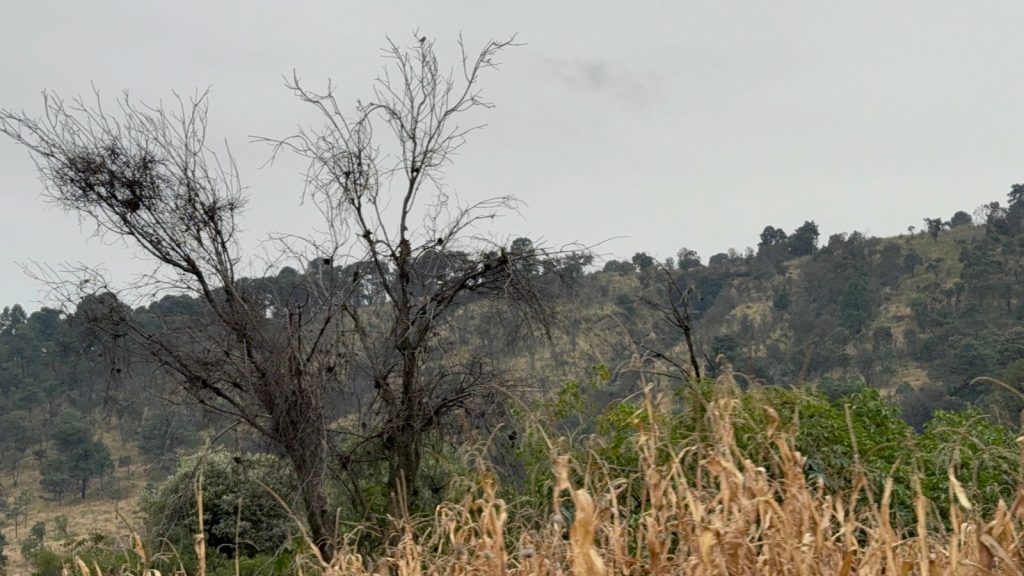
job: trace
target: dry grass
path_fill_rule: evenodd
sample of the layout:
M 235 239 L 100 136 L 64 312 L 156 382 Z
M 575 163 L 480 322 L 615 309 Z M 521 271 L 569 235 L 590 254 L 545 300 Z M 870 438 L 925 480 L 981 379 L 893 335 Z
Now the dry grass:
M 951 470 L 949 476 L 951 529 L 945 529 L 914 479 L 916 526 L 892 526 L 890 506 L 894 485 L 890 479 L 878 495 L 855 473 L 852 493 L 831 494 L 804 475 L 804 457 L 793 449 L 791 440 L 772 420 L 763 432 L 774 448 L 768 462 L 754 462 L 741 456 L 735 442 L 732 415 L 739 401 L 723 397 L 708 404 L 707 419 L 713 436 L 701 446 L 673 450 L 658 427 L 657 402 L 649 399 L 634 418 L 640 466 L 633 476 L 617 477 L 599 463 L 576 468 L 565 455 L 552 461 L 552 496 L 545 510 L 525 511 L 517 516 L 501 498 L 494 476 L 485 472 L 463 500 L 440 505 L 432 518 L 398 526 L 396 543 L 372 557 L 359 553 L 354 534 L 342 542 L 332 562 L 324 561 L 312 546 L 294 568 L 297 574 L 354 575 L 520 575 L 749 574 L 838 575 L 863 574 L 1024 574 L 1024 489 L 1010 503 L 1001 503 L 992 518 L 980 518 Z M 79 565 L 81 576 L 94 576 Z
M 916 389 L 920 389 L 931 384 L 931 380 L 926 369 L 918 364 L 908 361 L 899 366 L 896 372 L 892 377 L 888 388 L 883 389 L 884 392 L 891 393 L 900 384 L 905 382 L 911 385 Z
M 637 435 L 641 464 L 638 478 L 610 478 L 596 470 L 583 476 L 582 486 L 574 486 L 568 458 L 558 457 L 553 464 L 554 490 L 549 519 L 519 532 L 514 542 L 509 542 L 509 512 L 489 476 L 462 502 L 442 505 L 428 530 L 405 527 L 401 543 L 373 562 L 344 546 L 332 563 L 316 563 L 315 568 L 331 574 L 601 575 L 624 574 L 1020 574 L 1024 566 L 1024 548 L 1021 541 L 1024 496 L 1000 506 L 993 519 L 978 519 L 955 477 L 950 472 L 952 530 L 940 530 L 916 483 L 917 536 L 904 539 L 890 521 L 891 480 L 877 498 L 867 493 L 864 481 L 850 494 L 829 494 L 803 476 L 803 458 L 773 424 L 764 432 L 776 447 L 773 463 L 755 463 L 738 456 L 730 417 L 737 400 L 721 399 L 711 404 L 708 416 L 714 431 L 714 440 L 702 449 L 667 454 L 657 425 L 642 426 Z M 638 417 L 636 422 L 655 422 L 653 402 L 646 403 L 647 418 Z M 565 521 L 564 506 L 572 506 L 571 521 Z M 639 494 L 628 494 L 628 486 L 640 486 Z
M 139 504 L 139 497 L 146 482 L 144 471 L 139 470 L 129 478 L 119 472 L 117 480 L 125 497 L 115 501 L 104 495 L 99 481 L 93 483 L 84 500 L 74 493 L 67 494 L 62 504 L 46 494 L 40 489 L 40 474 L 38 468 L 26 462 L 22 467 L 18 487 L 9 487 L 12 494 L 25 490 L 33 494 L 34 498 L 19 532 L 19 538 L 15 538 L 13 526 L 9 524 L 4 531 L 10 542 L 5 552 L 9 559 L 8 572 L 10 576 L 30 575 L 31 567 L 20 551 L 20 544 L 28 534 L 30 527 L 40 521 L 46 523 L 47 531 L 45 546 L 55 550 L 61 550 L 66 542 L 56 534 L 56 519 L 62 515 L 68 519 L 68 530 L 72 540 L 86 538 L 94 534 L 120 533 L 125 537 L 135 528 L 142 526 L 142 517 Z M 106 444 L 113 447 L 112 454 L 114 460 L 123 455 L 129 455 L 136 461 L 140 460 L 137 450 L 125 445 L 108 433 L 103 438 Z
M 107 498 L 95 496 L 80 501 L 74 494 L 68 497 L 63 505 L 51 500 L 36 500 L 32 506 L 23 527 L 19 532 L 20 538 L 14 539 L 13 526 L 8 526 L 4 533 L 8 533 L 9 543 L 6 553 L 9 558 L 8 572 L 10 576 L 26 575 L 31 573 L 29 563 L 22 557 L 19 546 L 33 524 L 42 521 L 47 525 L 47 536 L 44 544 L 55 550 L 61 550 L 65 542 L 55 534 L 56 519 L 60 516 L 67 516 L 69 529 L 72 539 L 86 538 L 94 534 L 109 534 L 113 530 L 119 530 L 126 537 L 131 531 L 126 521 L 136 528 L 143 524 L 137 494 L 141 493 L 141 484 L 128 490 L 136 495 L 124 499 L 116 503 Z M 30 478 L 32 474 L 26 474 L 26 479 Z

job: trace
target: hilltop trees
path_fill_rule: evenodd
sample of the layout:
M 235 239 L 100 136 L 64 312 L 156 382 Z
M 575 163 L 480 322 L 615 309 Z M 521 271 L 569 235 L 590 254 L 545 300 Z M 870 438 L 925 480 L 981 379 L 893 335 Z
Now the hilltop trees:
M 924 218 L 924 221 L 928 235 L 935 241 L 937 241 L 938 237 L 941 232 L 947 225 L 941 218 Z
M 1014 184 L 1008 194 L 1009 205 L 1007 209 L 1005 218 L 1008 230 L 1015 234 L 1019 234 L 1024 232 L 1024 184 Z
M 788 237 L 784 230 L 769 225 L 765 227 L 760 236 L 759 248 L 766 248 L 780 244 L 786 241 Z
M 0 470 L 16 486 L 27 455 L 34 449 L 43 446 L 47 439 L 47 432 L 53 430 L 62 409 L 72 404 L 86 413 L 100 406 L 105 368 L 85 334 L 60 311 L 45 307 L 29 315 L 18 305 L 0 311 Z
M 1012 207 L 1020 203 L 1024 202 L 1024 184 L 1018 184 L 1012 184 L 1010 192 L 1006 195 L 1008 196 L 1009 204 Z
M 677 267 L 681 270 L 688 270 L 701 267 L 701 259 L 698 253 L 694 250 L 683 247 L 677 251 L 675 262 Z
M 971 225 L 973 221 L 971 215 L 964 211 L 957 211 L 951 218 L 948 224 L 950 228 L 954 228 Z
M 649 270 L 657 264 L 656 260 L 645 252 L 637 252 L 631 257 L 631 262 L 635 269 L 640 272 L 644 272 Z
M 802 225 L 795 230 L 788 240 L 789 251 L 792 256 L 803 256 L 813 254 L 817 247 L 819 235 L 819 230 L 817 224 L 813 221 L 805 221 Z
M 465 112 L 492 106 L 480 96 L 479 79 L 511 41 L 489 42 L 475 55 L 466 53 L 452 75 L 438 62 L 432 42 L 422 38 L 409 48 L 389 44 L 390 67 L 374 87 L 373 98 L 347 113 L 330 92 L 311 92 L 295 76 L 289 85 L 299 99 L 320 113 L 322 125 L 272 143 L 309 159 L 308 194 L 324 218 L 326 233 L 282 244 L 281 257 L 294 257 L 305 270 L 274 284 L 248 282 L 239 274 L 246 261 L 238 237 L 238 221 L 247 199 L 230 152 L 218 154 L 206 144 L 208 100 L 203 93 L 170 109 L 140 105 L 124 97 L 114 115 L 100 105 L 45 94 L 42 119 L 7 110 L 0 111 L 0 131 L 32 151 L 51 201 L 95 224 L 99 233 L 127 241 L 151 258 L 158 270 L 131 288 L 148 296 L 191 295 L 198 302 L 187 314 L 173 307 L 151 307 L 143 313 L 128 314 L 100 276 L 89 269 L 55 287 L 59 290 L 89 289 L 95 296 L 90 325 L 112 345 L 142 352 L 196 402 L 249 425 L 286 455 L 296 475 L 301 505 L 316 543 L 328 555 L 335 524 L 324 486 L 331 466 L 359 484 L 358 467 L 372 460 L 386 462 L 391 493 L 415 493 L 424 437 L 487 394 L 486 407 L 499 405 L 494 370 L 484 358 L 449 358 L 440 340 L 454 309 L 468 301 L 502 297 L 529 315 L 544 317 L 544 306 L 521 263 L 538 259 L 539 249 L 528 254 L 474 238 L 474 228 L 512 205 L 510 197 L 459 205 L 444 192 L 441 174 L 472 129 L 459 123 Z M 352 430 L 331 431 L 329 394 L 346 390 L 360 399 Z M 363 306 L 367 281 L 384 295 L 379 305 Z

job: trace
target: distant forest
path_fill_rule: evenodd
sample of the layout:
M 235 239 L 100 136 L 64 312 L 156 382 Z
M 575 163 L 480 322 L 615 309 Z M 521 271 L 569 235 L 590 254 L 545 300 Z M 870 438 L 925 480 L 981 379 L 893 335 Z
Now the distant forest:
M 684 335 L 651 304 L 664 297 L 666 277 L 687 297 L 685 305 L 692 319 L 697 359 L 708 375 L 715 378 L 725 369 L 741 375 L 740 386 L 813 386 L 834 399 L 865 385 L 877 388 L 901 409 L 905 421 L 921 429 L 935 409 L 958 410 L 973 405 L 1012 425 L 1024 402 L 999 386 L 971 381 L 978 376 L 992 376 L 1012 387 L 1024 387 L 1024 186 L 1014 185 L 1005 208 L 998 201 L 948 218 L 925 218 L 923 226 L 897 238 L 871 238 L 857 232 L 833 235 L 822 243 L 815 223 L 809 220 L 792 232 L 766 225 L 755 249 L 715 254 L 704 263 L 697 253 L 682 248 L 675 258 L 660 260 L 641 251 L 629 259 L 595 264 L 589 256 L 575 256 L 568 262 L 538 262 L 538 273 L 559 269 L 557 280 L 573 296 L 560 315 L 556 335 L 547 335 L 502 318 L 500 309 L 474 310 L 470 301 L 458 320 L 466 353 L 485 350 L 552 390 L 600 365 L 618 371 L 618 391 L 604 391 L 607 396 L 632 394 L 628 347 L 619 345 L 623 338 L 641 349 L 687 361 Z M 131 310 L 109 293 L 83 298 L 72 311 L 45 308 L 29 313 L 19 304 L 4 307 L 0 320 L 0 462 L 9 482 L 16 485 L 21 464 L 30 457 L 39 463 L 44 489 L 57 499 L 84 495 L 115 466 L 130 467 L 131 461 L 114 462 L 95 432 L 114 422 L 121 441 L 135 443 L 149 466 L 172 471 L 182 450 L 196 448 L 202 430 L 227 424 L 225 416 L 192 411 L 159 369 L 143 356 L 118 345 L 119 333 L 98 329 L 96 319 L 115 310 L 141 319 L 176 317 L 185 322 L 202 317 L 202 303 L 185 296 L 171 297 Z M 335 269 L 315 260 L 303 271 L 285 267 L 276 276 L 246 280 L 251 290 L 303 299 L 302 285 L 310 275 L 335 274 L 340 281 L 351 280 L 363 262 Z M 357 305 L 372 306 L 387 296 L 370 282 L 353 292 Z M 347 397 L 334 398 L 335 417 L 346 415 Z M 512 244 L 526 250 L 531 242 L 522 238 Z

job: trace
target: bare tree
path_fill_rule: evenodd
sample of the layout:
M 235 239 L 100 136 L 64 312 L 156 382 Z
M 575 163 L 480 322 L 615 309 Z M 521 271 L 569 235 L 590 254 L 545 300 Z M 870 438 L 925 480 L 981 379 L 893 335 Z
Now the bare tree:
M 288 85 L 302 101 L 321 111 L 324 125 L 272 143 L 309 159 L 307 192 L 328 222 L 326 238 L 290 237 L 305 249 L 285 250 L 281 257 L 303 258 L 301 272 L 288 282 L 267 283 L 241 277 L 242 256 L 236 221 L 246 201 L 231 154 L 218 155 L 206 144 L 207 94 L 179 101 L 176 109 L 135 105 L 126 95 L 112 114 L 100 102 L 65 101 L 45 93 L 42 118 L 0 109 L 0 131 L 31 150 L 51 201 L 95 224 L 98 233 L 126 239 L 152 257 L 157 268 L 131 287 L 150 298 L 186 293 L 202 304 L 196 312 L 117 313 L 108 328 L 176 377 L 181 389 L 207 408 L 236 417 L 276 444 L 291 462 L 301 486 L 301 502 L 312 535 L 325 555 L 329 554 L 334 522 L 324 487 L 333 464 L 350 472 L 361 462 L 386 461 L 394 511 L 406 512 L 404 495 L 415 495 L 424 439 L 458 412 L 497 394 L 501 379 L 485 359 L 459 356 L 448 349 L 454 313 L 465 305 L 489 299 L 509 303 L 525 317 L 544 318 L 549 312 L 538 288 L 539 262 L 559 262 L 540 248 L 506 247 L 476 236 L 478 225 L 515 205 L 511 198 L 496 198 L 461 207 L 443 190 L 443 171 L 472 129 L 458 123 L 466 112 L 491 107 L 478 90 L 481 73 L 496 66 L 496 57 L 511 41 L 489 42 L 473 57 L 462 46 L 460 66 L 445 74 L 435 54 L 433 42 L 421 37 L 408 49 L 391 42 L 385 53 L 391 62 L 375 86 L 373 101 L 343 113 L 330 88 L 322 95 L 306 89 L 295 75 Z M 327 398 L 334 390 L 351 387 L 359 374 L 367 375 L 373 386 L 354 426 L 342 430 L 344 441 L 335 440 Z M 103 280 L 87 274 L 62 286 L 104 292 Z M 378 143 L 376 133 L 387 134 L 389 142 Z
M 497 66 L 496 57 L 513 41 L 489 42 L 475 55 L 468 54 L 460 40 L 461 62 L 449 73 L 439 65 L 432 41 L 420 37 L 410 48 L 391 43 L 385 52 L 392 64 L 376 82 L 372 100 L 347 113 L 338 103 L 329 84 L 324 94 L 307 89 L 294 74 L 288 85 L 301 100 L 318 110 L 325 122 L 318 129 L 304 129 L 284 140 L 266 140 L 309 160 L 307 191 L 335 225 L 334 230 L 349 232 L 362 262 L 370 264 L 361 268 L 385 294 L 384 306 L 342 308 L 354 335 L 355 361 L 372 382 L 374 396 L 361 419 L 378 425 L 353 432 L 346 458 L 361 460 L 386 458 L 394 512 L 407 511 L 400 497 L 415 497 L 424 439 L 456 411 L 464 410 L 482 397 L 492 397 L 502 380 L 485 359 L 460 357 L 445 348 L 454 312 L 466 303 L 495 298 L 532 318 L 544 319 L 549 313 L 537 281 L 542 256 L 548 263 L 559 259 L 523 239 L 507 248 L 475 235 L 477 226 L 516 206 L 514 199 L 500 196 L 462 207 L 444 191 L 443 172 L 474 127 L 461 124 L 468 112 L 493 106 L 482 97 L 478 84 L 482 73 Z
M 650 276 L 657 274 L 662 277 L 658 283 L 652 283 L 657 296 L 644 295 L 640 298 L 645 304 L 661 314 L 663 320 L 683 333 L 689 360 L 689 368 L 663 354 L 638 342 L 634 342 L 654 357 L 668 362 L 682 374 L 686 380 L 697 382 L 702 379 L 700 363 L 695 351 L 690 310 L 690 298 L 696 291 L 692 285 L 680 286 L 680 282 L 668 268 L 658 265 Z
M 205 93 L 187 101 L 179 99 L 176 110 L 138 106 L 123 97 L 116 115 L 105 111 L 98 96 L 92 105 L 80 99 L 68 104 L 54 94 L 44 94 L 44 117 L 37 119 L 7 110 L 0 111 L 0 131 L 32 151 L 49 199 L 97 226 L 97 232 L 126 239 L 155 259 L 156 270 L 133 286 L 149 295 L 184 294 L 194 296 L 203 304 L 199 318 L 181 318 L 171 314 L 146 319 L 123 313 L 101 319 L 112 333 L 125 337 L 165 369 L 177 375 L 181 388 L 203 405 L 238 418 L 281 447 L 301 481 L 301 501 L 312 532 L 326 554 L 333 522 L 324 490 L 327 461 L 327 426 L 323 401 L 330 379 L 323 368 L 337 350 L 338 309 L 332 296 L 279 307 L 259 297 L 237 273 L 241 260 L 236 221 L 245 201 L 235 165 L 229 154 L 223 161 L 205 143 L 208 105 Z M 103 279 L 86 276 L 66 286 L 103 293 Z

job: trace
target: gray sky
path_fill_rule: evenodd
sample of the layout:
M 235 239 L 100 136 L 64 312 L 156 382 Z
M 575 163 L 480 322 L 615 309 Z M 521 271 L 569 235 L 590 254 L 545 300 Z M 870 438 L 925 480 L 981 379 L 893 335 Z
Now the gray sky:
M 792 230 L 808 218 L 818 221 L 823 234 L 859 230 L 875 235 L 897 234 L 926 216 L 948 216 L 994 199 L 1003 201 L 1011 183 L 1024 180 L 1024 67 L 1019 43 L 1024 4 L 1017 1 L 835 1 L 510 2 L 184 1 L 99 0 L 92 2 L 38 0 L 7 5 L 0 30 L 0 106 L 38 112 L 44 87 L 68 96 L 90 93 L 90 82 L 111 98 L 123 90 L 151 102 L 211 86 L 211 140 L 227 139 L 236 155 L 251 198 L 244 225 L 251 243 L 274 231 L 300 232 L 317 220 L 312 208 L 299 206 L 300 164 L 288 160 L 260 170 L 269 150 L 248 142 L 248 135 L 285 136 L 311 115 L 283 88 L 282 75 L 295 68 L 311 86 L 333 77 L 342 102 L 368 96 L 387 35 L 406 43 L 417 28 L 450 54 L 460 30 L 471 47 L 515 32 L 526 45 L 506 52 L 502 69 L 484 78 L 486 94 L 498 106 L 483 118 L 490 126 L 473 135 L 447 176 L 451 190 L 466 201 L 511 193 L 526 203 L 521 214 L 496 223 L 497 235 L 542 237 L 553 244 L 575 241 L 591 244 L 618 236 L 598 249 L 609 257 L 627 257 L 641 249 L 665 258 L 684 245 L 703 255 L 753 245 L 765 224 Z M 27 152 L 0 139 L 0 305 L 17 302 L 36 309 L 40 286 L 22 273 L 17 263 L 81 262 L 106 267 L 119 282 L 142 268 L 130 250 L 87 238 L 89 230 L 40 199 L 41 187 Z

